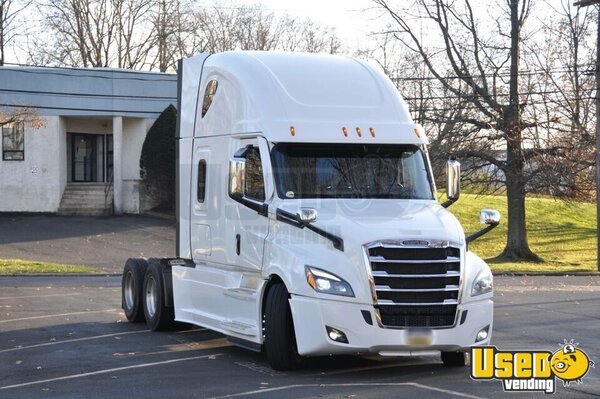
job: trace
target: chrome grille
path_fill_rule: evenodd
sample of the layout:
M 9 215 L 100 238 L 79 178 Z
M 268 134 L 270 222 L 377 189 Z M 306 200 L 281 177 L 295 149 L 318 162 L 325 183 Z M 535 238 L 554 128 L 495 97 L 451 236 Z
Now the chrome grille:
M 460 249 L 452 246 L 438 247 L 409 247 L 393 244 L 376 243 L 368 247 L 368 253 L 377 299 L 376 307 L 383 325 L 389 327 L 449 327 L 455 324 L 460 282 Z

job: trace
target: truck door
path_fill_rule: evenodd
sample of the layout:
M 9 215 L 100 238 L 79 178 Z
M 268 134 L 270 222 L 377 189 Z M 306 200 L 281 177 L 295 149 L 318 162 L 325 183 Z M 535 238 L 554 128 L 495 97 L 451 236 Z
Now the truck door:
M 234 140 L 234 154 L 242 152 L 246 162 L 244 181 L 245 181 L 243 202 L 229 197 L 229 205 L 226 212 L 227 245 L 228 263 L 238 270 L 258 271 L 262 270 L 263 249 L 269 226 L 268 218 L 258 212 L 255 206 L 264 204 L 267 196 L 267 187 L 264 170 L 264 158 L 268 163 L 268 146 L 266 140 L 262 138 Z
M 207 167 L 210 163 L 210 149 L 202 145 L 202 141 L 198 140 L 194 140 L 194 146 L 192 178 L 191 186 L 192 190 L 191 197 L 191 217 L 190 234 L 192 258 L 196 264 L 206 260 L 211 254 L 212 248 L 212 233 L 209 221 L 213 218 L 209 214 L 207 191 Z

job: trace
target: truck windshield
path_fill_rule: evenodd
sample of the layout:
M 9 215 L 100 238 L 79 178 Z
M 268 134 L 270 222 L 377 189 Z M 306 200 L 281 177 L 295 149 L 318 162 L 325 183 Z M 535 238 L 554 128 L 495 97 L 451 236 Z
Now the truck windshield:
M 424 156 L 418 146 L 409 145 L 315 144 L 303 144 L 279 143 L 272 150 L 272 161 L 277 191 L 280 198 L 378 198 L 401 199 L 433 199 L 433 193 L 428 177 Z

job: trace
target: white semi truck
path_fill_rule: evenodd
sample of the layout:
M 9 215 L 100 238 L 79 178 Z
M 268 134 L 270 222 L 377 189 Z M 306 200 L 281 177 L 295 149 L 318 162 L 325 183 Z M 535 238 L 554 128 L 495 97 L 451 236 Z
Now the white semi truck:
M 412 121 L 406 105 L 391 81 L 379 70 L 362 61 L 343 56 L 269 52 L 232 52 L 187 58 L 179 62 L 177 149 L 177 257 L 173 259 L 129 259 L 125 264 L 122 282 L 122 304 L 127 318 L 134 323 L 145 320 L 151 330 L 168 329 L 176 320 L 221 332 L 235 344 L 265 353 L 273 369 L 297 368 L 303 357 L 337 354 L 370 353 L 393 356 L 440 351 L 444 365 L 464 365 L 469 347 L 489 344 L 493 325 L 492 276 L 489 266 L 468 249 L 469 242 L 497 226 L 500 216 L 495 210 L 483 210 L 479 216 L 488 227 L 467 237 L 458 220 L 445 208 L 458 198 L 460 165 L 455 161 L 448 161 L 447 202 L 438 204 L 424 130 Z

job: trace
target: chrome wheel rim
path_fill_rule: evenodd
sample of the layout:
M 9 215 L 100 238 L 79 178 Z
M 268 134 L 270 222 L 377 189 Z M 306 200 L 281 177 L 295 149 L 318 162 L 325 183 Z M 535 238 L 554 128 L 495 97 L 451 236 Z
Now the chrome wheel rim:
M 124 292 L 125 305 L 128 310 L 132 309 L 134 305 L 134 300 L 135 296 L 134 291 L 134 285 L 133 280 L 134 282 L 133 274 L 132 272 L 128 272 L 125 277 Z
M 157 288 L 155 279 L 151 276 L 149 276 L 147 281 L 145 293 L 146 305 L 146 309 L 148 316 L 152 318 L 156 314 L 158 296 L 157 295 Z

